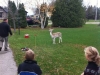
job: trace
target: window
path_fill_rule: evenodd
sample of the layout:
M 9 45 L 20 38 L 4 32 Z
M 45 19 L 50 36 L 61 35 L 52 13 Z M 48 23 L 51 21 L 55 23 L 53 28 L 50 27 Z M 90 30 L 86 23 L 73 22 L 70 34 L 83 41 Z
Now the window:
M 2 12 L 0 12 L 0 17 L 2 17 Z

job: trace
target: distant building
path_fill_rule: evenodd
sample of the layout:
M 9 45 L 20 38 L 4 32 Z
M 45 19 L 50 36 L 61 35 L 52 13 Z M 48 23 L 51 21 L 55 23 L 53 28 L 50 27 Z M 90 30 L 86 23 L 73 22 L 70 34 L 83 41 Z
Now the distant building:
M 2 19 L 7 18 L 8 14 L 8 9 L 6 8 L 4 8 L 0 6 L 0 19 Z
M 6 7 L 4 8 L 0 6 L 0 19 L 8 18 L 8 9 Z M 28 12 L 26 11 L 25 11 L 26 13 L 26 17 Z
M 34 17 L 33 18 L 37 20 L 39 19 L 39 14 L 34 14 Z

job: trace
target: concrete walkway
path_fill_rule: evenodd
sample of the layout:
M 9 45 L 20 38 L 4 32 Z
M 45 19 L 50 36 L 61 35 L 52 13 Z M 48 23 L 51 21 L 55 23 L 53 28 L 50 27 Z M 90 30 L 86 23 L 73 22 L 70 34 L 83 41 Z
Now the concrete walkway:
M 86 24 L 100 24 L 100 22 L 86 22 Z
M 9 47 L 9 51 L 4 51 L 3 48 L 1 52 L 0 50 L 0 75 L 17 75 L 17 67 L 13 57 L 13 55 L 12 51 Z

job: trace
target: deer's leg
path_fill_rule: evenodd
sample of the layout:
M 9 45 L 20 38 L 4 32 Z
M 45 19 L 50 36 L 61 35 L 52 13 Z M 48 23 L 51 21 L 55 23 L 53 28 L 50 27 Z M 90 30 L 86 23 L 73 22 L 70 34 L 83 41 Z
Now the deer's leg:
M 60 41 L 61 43 L 62 41 L 62 37 L 59 37 Z
M 62 41 L 62 36 L 61 38 L 61 43 Z
M 59 38 L 59 44 L 60 42 L 60 36 Z
M 53 44 L 57 44 L 55 42 L 55 38 L 53 38 Z
M 62 38 L 60 36 L 59 39 L 59 43 L 62 42 Z

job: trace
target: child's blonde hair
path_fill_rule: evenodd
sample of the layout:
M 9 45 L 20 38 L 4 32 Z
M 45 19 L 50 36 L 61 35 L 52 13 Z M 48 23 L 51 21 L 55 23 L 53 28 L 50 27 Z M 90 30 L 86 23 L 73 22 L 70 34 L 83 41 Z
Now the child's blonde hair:
M 100 58 L 99 53 L 97 49 L 94 47 L 91 46 L 87 47 L 84 49 L 85 55 L 88 59 L 89 60 L 95 62 L 96 62 L 97 65 L 100 65 Z
M 34 50 L 33 52 L 30 48 L 27 52 L 26 50 L 25 57 L 25 59 L 28 60 L 33 60 L 34 58 Z

